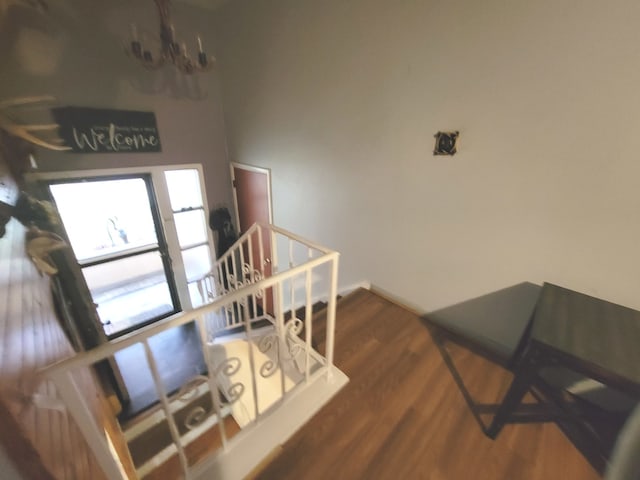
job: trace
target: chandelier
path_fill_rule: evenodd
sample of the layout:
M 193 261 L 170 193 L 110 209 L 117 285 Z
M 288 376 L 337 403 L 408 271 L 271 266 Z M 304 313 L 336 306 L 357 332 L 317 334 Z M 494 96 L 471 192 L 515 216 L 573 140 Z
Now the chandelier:
M 160 26 L 159 30 L 160 50 L 154 54 L 144 43 L 139 37 L 137 27 L 133 22 L 131 26 L 131 44 L 126 48 L 127 52 L 138 60 L 145 67 L 149 69 L 158 69 L 166 63 L 172 63 L 181 73 L 192 74 L 206 71 L 210 69 L 215 61 L 215 57 L 208 57 L 203 49 L 201 37 L 196 37 L 198 49 L 197 57 L 193 58 L 189 53 L 185 42 L 179 43 L 176 38 L 175 29 L 171 19 L 170 0 L 154 0 L 158 10 Z

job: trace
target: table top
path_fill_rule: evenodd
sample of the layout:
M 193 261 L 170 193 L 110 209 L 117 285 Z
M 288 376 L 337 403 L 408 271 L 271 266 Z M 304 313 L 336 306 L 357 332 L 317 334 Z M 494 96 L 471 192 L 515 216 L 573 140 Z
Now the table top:
M 524 282 L 519 284 L 480 296 L 430 313 L 424 316 L 429 322 L 472 342 L 485 349 L 498 357 L 499 363 L 508 363 L 514 355 L 532 315 L 542 287 L 528 282 Z
M 606 376 L 611 376 L 640 388 L 640 312 L 635 310 L 545 282 L 537 302 L 532 325 L 531 340 L 593 367 Z

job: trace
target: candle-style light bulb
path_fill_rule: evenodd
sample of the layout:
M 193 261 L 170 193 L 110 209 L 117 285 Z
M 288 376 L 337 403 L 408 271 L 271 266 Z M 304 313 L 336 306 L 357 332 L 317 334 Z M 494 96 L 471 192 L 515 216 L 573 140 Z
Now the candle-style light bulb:
M 142 46 L 138 38 L 138 34 L 136 24 L 131 22 L 130 27 L 132 40 L 131 41 L 131 51 L 136 58 L 142 58 Z

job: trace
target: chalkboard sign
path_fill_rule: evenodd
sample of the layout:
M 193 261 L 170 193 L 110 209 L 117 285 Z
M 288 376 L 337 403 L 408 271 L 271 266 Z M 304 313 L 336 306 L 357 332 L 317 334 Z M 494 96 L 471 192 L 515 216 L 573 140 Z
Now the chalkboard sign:
M 66 145 L 72 147 L 72 152 L 79 153 L 136 153 L 161 152 L 161 146 L 154 112 L 147 112 L 100 109 L 80 107 L 62 107 L 52 109 L 53 115 L 60 128 L 59 132 Z

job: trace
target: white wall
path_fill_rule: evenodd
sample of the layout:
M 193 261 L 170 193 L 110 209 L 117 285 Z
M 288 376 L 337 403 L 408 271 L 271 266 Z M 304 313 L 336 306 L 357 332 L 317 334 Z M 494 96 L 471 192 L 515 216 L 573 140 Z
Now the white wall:
M 341 286 L 365 279 L 423 309 L 430 310 L 526 280 L 536 282 L 550 281 L 640 309 L 640 28 L 640 4 L 634 0 L 499 1 L 447 0 L 327 0 L 320 2 L 302 0 L 234 0 L 221 9 L 215 22 L 231 159 L 273 169 L 274 222 L 342 252 Z M 449 129 L 461 130 L 459 154 L 453 157 L 432 157 L 434 132 Z
M 57 106 L 81 106 L 155 112 L 162 146 L 162 153 L 136 154 L 97 154 L 91 155 L 60 153 L 38 150 L 38 161 L 41 171 L 51 171 L 192 163 L 203 163 L 209 203 L 232 205 L 229 173 L 218 74 L 214 72 L 188 77 L 178 74 L 173 67 L 167 66 L 157 71 L 148 71 L 124 53 L 124 44 L 130 40 L 130 22 L 136 22 L 141 36 L 147 31 L 156 38 L 158 27 L 157 13 L 153 2 L 82 0 L 57 0 L 48 2 L 50 12 L 46 15 L 35 14 L 25 9 L 12 8 L 0 29 L 0 100 L 12 97 L 48 94 L 57 96 Z M 205 46 L 214 54 L 210 29 L 211 13 L 181 3 L 173 7 L 177 34 L 195 50 L 196 34 L 201 34 Z M 23 112 L 22 118 L 34 121 L 51 120 L 38 112 Z

